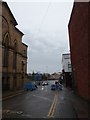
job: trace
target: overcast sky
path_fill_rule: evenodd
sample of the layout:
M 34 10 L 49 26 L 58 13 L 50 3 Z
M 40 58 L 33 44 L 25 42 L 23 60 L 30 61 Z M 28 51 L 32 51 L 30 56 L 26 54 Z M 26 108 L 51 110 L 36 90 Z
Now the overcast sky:
M 33 2 L 26 0 L 27 1 L 19 0 L 15 0 L 15 2 L 10 2 L 13 0 L 6 0 L 15 18 L 18 23 L 18 26 L 17 26 L 24 34 L 22 41 L 28 45 L 28 57 L 27 72 L 29 73 L 34 71 L 35 72 L 47 72 L 51 73 L 56 72 L 60 72 L 62 69 L 62 54 L 65 53 L 69 53 L 69 45 L 68 28 L 68 24 L 70 17 L 71 12 L 73 4 L 73 0 L 70 2 L 71 0 L 68 2 L 60 2 L 57 0 L 55 1 L 57 2 L 50 0 L 46 0 L 46 2 L 43 0 L 42 1 L 38 0 L 37 1 L 33 0 Z

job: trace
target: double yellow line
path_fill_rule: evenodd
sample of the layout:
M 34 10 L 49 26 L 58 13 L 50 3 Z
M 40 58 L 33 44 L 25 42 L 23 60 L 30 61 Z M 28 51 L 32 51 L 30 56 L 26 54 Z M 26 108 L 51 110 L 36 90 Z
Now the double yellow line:
M 55 116 L 54 115 L 55 110 L 58 98 L 57 93 L 57 91 L 56 91 L 54 99 L 50 109 L 48 115 L 46 116 L 51 117 Z

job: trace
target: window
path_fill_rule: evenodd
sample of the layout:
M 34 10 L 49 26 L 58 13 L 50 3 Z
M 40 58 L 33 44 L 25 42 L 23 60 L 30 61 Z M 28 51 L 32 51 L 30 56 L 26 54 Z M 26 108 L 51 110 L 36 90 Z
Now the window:
M 27 51 L 25 50 L 23 50 L 23 55 L 26 56 L 27 56 Z
M 71 68 L 71 64 L 68 64 L 68 68 Z
M 24 49 L 24 55 L 26 55 L 26 51 Z
M 8 50 L 9 42 L 9 37 L 7 32 L 4 37 L 3 44 L 2 42 L 3 46 L 3 61 L 2 62 L 4 67 L 8 67 L 8 61 L 9 49 Z
M 16 69 L 17 65 L 17 44 L 15 40 L 14 44 L 14 48 L 13 55 L 13 68 Z

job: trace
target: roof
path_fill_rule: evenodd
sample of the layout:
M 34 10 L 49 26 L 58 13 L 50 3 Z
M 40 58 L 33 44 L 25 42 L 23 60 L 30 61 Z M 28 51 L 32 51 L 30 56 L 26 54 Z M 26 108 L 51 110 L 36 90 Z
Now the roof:
M 26 44 L 22 42 L 22 44 L 26 46 L 27 47 L 29 46 L 27 45 Z
M 64 55 L 70 55 L 70 53 L 64 53 L 66 54 L 61 54 Z
M 11 11 L 8 5 L 5 1 L 2 1 L 2 6 L 3 4 L 6 8 L 7 6 L 7 8 L 9 11 L 13 19 L 15 27 L 17 24 L 18 26 L 18 24 Z
M 22 33 L 16 26 L 15 28 L 23 37 L 24 33 Z

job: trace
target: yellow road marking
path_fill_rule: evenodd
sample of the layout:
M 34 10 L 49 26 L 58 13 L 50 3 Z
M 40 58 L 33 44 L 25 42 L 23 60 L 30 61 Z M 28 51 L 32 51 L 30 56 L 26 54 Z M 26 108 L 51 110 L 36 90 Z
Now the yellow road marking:
M 52 112 L 51 117 L 55 116 L 54 115 L 57 102 L 57 96 L 55 102 Z
M 54 100 L 49 111 L 48 116 L 48 117 L 51 116 L 54 105 L 55 104 L 56 94 L 55 95 Z
M 57 102 L 57 91 L 56 91 L 54 99 L 50 109 L 48 115 L 46 116 L 50 117 L 53 117 L 55 110 Z
M 3 100 L 7 100 L 5 99 L 11 98 L 18 95 L 23 94 L 21 93 L 21 92 L 14 95 L 9 96 L 7 97 L 1 99 Z

